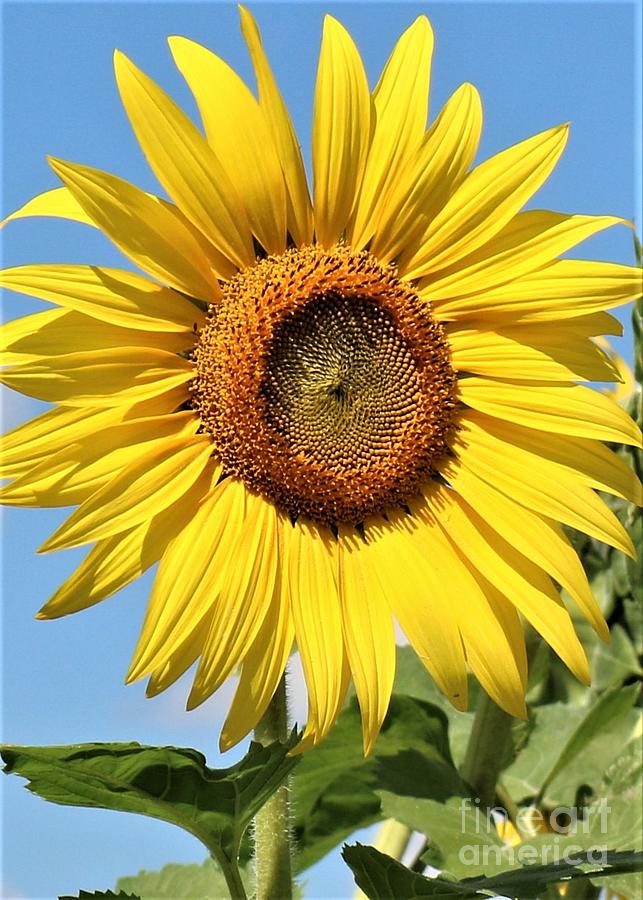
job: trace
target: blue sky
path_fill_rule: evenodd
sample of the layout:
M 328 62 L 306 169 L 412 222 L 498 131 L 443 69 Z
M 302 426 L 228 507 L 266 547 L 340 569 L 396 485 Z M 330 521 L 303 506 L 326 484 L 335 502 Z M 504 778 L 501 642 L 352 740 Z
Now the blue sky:
M 563 161 L 530 206 L 567 212 L 615 214 L 640 221 L 637 146 L 640 127 L 640 99 L 635 96 L 635 35 L 640 34 L 640 8 L 631 3 L 452 3 L 251 3 L 277 76 L 308 155 L 315 68 L 323 15 L 331 11 L 349 28 L 361 50 L 373 84 L 397 36 L 419 13 L 429 14 L 436 36 L 430 117 L 462 81 L 471 81 L 480 90 L 486 112 L 480 159 L 551 125 L 571 120 L 571 138 Z M 9 213 L 32 195 L 57 185 L 44 159 L 47 154 L 104 168 L 153 191 L 159 190 L 137 146 L 120 103 L 112 75 L 112 52 L 117 46 L 160 83 L 192 114 L 195 106 L 171 61 L 165 37 L 181 33 L 209 46 L 250 80 L 251 70 L 239 30 L 236 6 L 228 3 L 17 3 L 4 4 L 3 123 L 4 129 L 3 212 Z M 38 557 L 34 551 L 63 517 L 63 511 L 8 510 L 3 521 L 4 740 L 26 744 L 113 740 L 194 746 L 205 752 L 211 765 L 229 765 L 239 754 L 220 757 L 216 751 L 219 726 L 231 694 L 231 684 L 193 714 L 182 711 L 189 683 L 184 679 L 157 700 L 145 701 L 142 685 L 125 688 L 123 679 L 143 615 L 150 577 L 87 612 L 51 623 L 36 622 L 32 616 L 83 556 L 83 550 Z M 3 897 L 41 898 L 111 887 L 119 875 L 172 862 L 200 861 L 206 854 L 196 839 L 162 823 L 128 815 L 51 806 L 27 793 L 18 778 L 3 779 L 4 801 Z M 3 237 L 3 265 L 37 262 L 80 262 L 121 266 L 125 261 L 110 244 L 88 228 L 60 221 L 33 219 L 10 224 Z M 309 897 L 348 897 L 353 882 L 336 853 L 307 874 Z M 616 228 L 587 241 L 574 256 L 632 262 L 632 236 L 626 228 Z M 7 429 L 41 411 L 42 404 L 4 393 L 3 422 Z M 3 299 L 6 319 L 43 308 L 38 302 L 7 294 Z M 296 705 L 300 720 L 305 708 L 301 688 L 295 678 Z M 626 338 L 621 351 L 631 356 Z

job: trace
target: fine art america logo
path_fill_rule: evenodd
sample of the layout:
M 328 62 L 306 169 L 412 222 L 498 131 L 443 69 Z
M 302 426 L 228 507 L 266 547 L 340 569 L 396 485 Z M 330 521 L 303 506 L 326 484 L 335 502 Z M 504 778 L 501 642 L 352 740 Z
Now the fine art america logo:
M 489 835 L 489 839 L 461 845 L 458 858 L 462 864 L 479 867 L 491 864 L 519 865 L 562 863 L 575 864 L 582 853 L 584 862 L 604 866 L 607 862 L 607 844 L 601 844 L 601 836 L 607 834 L 611 808 L 604 798 L 588 807 L 559 807 L 546 811 L 533 806 L 518 808 L 511 817 L 503 807 L 482 808 L 477 801 L 466 798 L 460 802 L 461 828 L 463 834 Z

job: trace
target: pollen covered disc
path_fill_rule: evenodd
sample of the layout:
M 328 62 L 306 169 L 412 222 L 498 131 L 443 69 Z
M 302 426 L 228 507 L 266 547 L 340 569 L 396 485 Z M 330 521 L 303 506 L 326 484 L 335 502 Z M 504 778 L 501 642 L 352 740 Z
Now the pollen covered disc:
M 309 246 L 262 260 L 226 284 L 222 302 L 213 305 L 196 344 L 193 404 L 223 463 L 225 472 L 239 476 L 249 488 L 262 494 L 293 517 L 304 515 L 327 525 L 361 522 L 368 516 L 409 500 L 432 474 L 438 461 L 446 453 L 455 428 L 456 381 L 442 327 L 431 318 L 430 307 L 395 277 L 394 268 L 380 265 L 370 254 L 339 246 L 330 250 Z

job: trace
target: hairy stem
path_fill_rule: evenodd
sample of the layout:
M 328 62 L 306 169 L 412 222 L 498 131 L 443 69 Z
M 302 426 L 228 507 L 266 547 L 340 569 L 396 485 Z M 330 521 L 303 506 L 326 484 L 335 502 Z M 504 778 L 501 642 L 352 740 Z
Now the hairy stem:
M 289 786 L 287 782 L 278 789 L 255 816 L 255 857 L 257 880 L 256 900 L 292 900 L 291 834 L 289 800 Z M 285 675 L 284 675 L 271 702 L 255 730 L 255 739 L 264 746 L 277 740 L 285 742 L 288 736 L 288 713 Z

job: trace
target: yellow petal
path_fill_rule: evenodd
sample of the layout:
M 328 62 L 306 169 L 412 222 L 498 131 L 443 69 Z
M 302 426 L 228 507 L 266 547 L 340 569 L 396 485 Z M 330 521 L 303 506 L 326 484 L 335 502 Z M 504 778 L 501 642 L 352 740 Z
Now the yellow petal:
M 105 322 L 122 327 L 162 333 L 171 332 L 193 333 L 204 321 L 204 314 L 196 305 L 180 294 L 134 273 L 118 269 L 79 265 L 26 265 L 0 271 L 0 286 L 24 294 L 55 303 Z
M 603 639 L 609 638 L 609 632 L 599 606 L 591 591 L 585 572 L 576 553 L 561 529 L 556 523 L 542 518 L 503 494 L 476 475 L 476 461 L 464 453 L 458 464 L 451 463 L 443 471 L 443 475 L 458 494 L 497 532 L 510 544 L 544 570 L 567 590 Z
M 458 371 L 517 381 L 550 381 L 559 382 L 567 380 L 602 381 L 618 381 L 620 376 L 607 355 L 594 342 L 575 333 L 571 325 L 568 330 L 561 327 L 555 329 L 536 325 L 526 325 L 490 330 L 482 324 L 478 328 L 450 326 L 447 330 L 453 365 Z
M 32 361 L 33 358 L 39 358 L 43 353 L 31 353 L 23 352 L 25 341 L 30 346 L 32 335 L 38 343 L 39 334 L 59 330 L 63 333 L 61 335 L 64 339 L 64 318 L 66 314 L 64 310 L 51 309 L 44 312 L 33 314 L 6 322 L 0 326 L 0 365 L 9 366 Z M 46 341 L 43 349 L 47 349 Z
M 94 429 L 122 419 L 122 411 L 118 409 L 100 410 L 81 408 L 54 408 L 19 426 L 2 437 L 0 478 L 13 477 L 20 474 L 43 457 L 54 453 L 81 435 L 92 433 Z
M 441 319 L 458 319 L 469 316 L 483 315 L 520 317 L 522 321 L 558 321 L 625 304 L 642 294 L 642 273 L 638 267 L 582 260 L 560 260 L 501 285 L 452 300 L 445 299 L 436 304 L 436 311 Z M 431 284 L 422 291 L 422 296 L 430 297 L 432 289 Z
M 129 407 L 101 408 L 74 407 L 51 409 L 3 436 L 1 477 L 13 477 L 23 472 L 42 459 L 54 454 L 71 443 L 95 433 L 107 426 L 127 418 L 143 417 L 147 415 L 163 415 L 176 411 L 188 397 L 186 388 L 178 388 Z
M 474 300 L 470 295 L 476 296 L 513 281 L 550 263 L 559 255 L 599 231 L 617 224 L 625 224 L 624 220 L 609 216 L 568 215 L 542 210 L 534 210 L 516 214 L 504 228 L 487 243 L 454 265 L 428 277 L 422 289 L 422 296 L 434 302 L 443 301 L 446 307 L 460 308 L 459 303 L 473 309 Z M 475 308 L 485 309 L 483 301 Z
M 114 535 L 155 515 L 174 503 L 191 488 L 203 471 L 211 455 L 211 443 L 207 436 L 171 439 L 143 455 L 85 501 L 56 531 L 41 547 L 41 553 L 80 545 Z
M 637 381 L 634 373 L 624 358 L 618 354 L 607 339 L 603 337 L 597 337 L 596 342 L 605 352 L 619 374 L 620 385 L 609 388 L 603 388 L 604 391 L 610 393 L 619 405 L 627 408 L 630 402 L 637 390 Z M 614 333 L 622 335 L 623 332 L 615 331 Z
M 372 237 L 381 212 L 385 193 L 399 178 L 423 139 L 427 118 L 433 35 L 428 19 L 422 14 L 400 37 L 384 68 L 373 94 L 375 121 L 372 140 L 366 164 L 363 181 L 353 223 L 349 230 L 350 244 L 356 248 L 363 248 Z
M 399 260 L 400 271 L 408 278 L 417 278 L 456 262 L 492 239 L 511 219 L 544 182 L 555 166 L 564 148 L 568 133 L 568 126 L 559 126 L 536 135 L 494 156 L 472 171 L 429 225 L 419 245 L 405 252 Z
M 641 446 L 641 432 L 629 416 L 610 398 L 593 390 L 580 385 L 513 385 L 478 377 L 471 377 L 459 381 L 459 393 L 462 401 L 471 407 L 492 416 L 539 430 L 637 446 Z
M 88 215 L 70 190 L 66 186 L 48 191 L 33 198 L 18 210 L 10 215 L 0 224 L 0 229 L 8 222 L 15 219 L 34 216 L 49 216 L 71 220 L 97 228 L 98 224 Z M 163 207 L 167 216 L 178 222 L 178 230 L 187 229 L 199 248 L 201 255 L 208 259 L 213 250 L 212 244 L 190 223 L 176 207 L 161 198 L 146 192 L 145 196 L 154 203 Z
M 241 528 L 245 511 L 246 490 L 243 483 L 233 478 L 226 478 L 219 485 L 214 478 L 210 489 L 191 519 L 169 544 L 162 558 L 149 601 L 144 623 L 127 678 L 130 682 L 161 668 L 185 645 L 198 630 L 202 635 L 202 644 L 207 633 L 207 621 L 217 600 L 225 570 L 230 565 L 231 553 Z
M 338 567 L 344 641 L 362 716 L 363 739 L 365 756 L 371 752 L 387 712 L 392 690 L 396 667 L 395 638 L 390 606 L 378 580 L 370 570 L 364 551 L 364 541 L 353 528 L 340 530 Z
M 218 254 L 215 258 L 214 269 L 229 277 L 235 269 L 254 263 L 254 253 L 249 227 L 233 182 L 196 127 L 165 92 L 118 50 L 114 56 L 115 73 L 122 101 L 140 145 L 157 178 L 184 214 L 212 243 Z
M 578 335 L 594 337 L 607 334 L 611 335 L 622 336 L 624 331 L 623 325 L 617 318 L 606 312 L 600 311 L 575 316 L 569 319 L 563 320 L 558 327 Z M 600 339 L 596 341 L 598 345 L 605 350 L 616 370 L 620 373 L 619 367 L 607 348 Z M 531 324 L 520 319 L 517 324 Z M 540 328 L 544 323 L 538 322 Z
M 294 642 L 294 629 L 287 596 L 287 578 L 284 568 L 282 528 L 291 528 L 290 524 L 279 521 L 280 559 L 275 586 L 268 611 L 257 635 L 244 658 L 239 683 L 220 737 L 220 748 L 223 753 L 243 739 L 261 718 L 276 690 L 287 663 Z
M 81 503 L 144 453 L 170 440 L 195 434 L 199 426 L 199 419 L 190 411 L 165 416 L 151 417 L 114 424 L 100 431 L 86 434 L 49 456 L 14 482 L 0 489 L 0 499 L 3 503 L 24 506 L 63 506 Z
M 510 600 L 498 590 L 486 579 L 465 560 L 467 566 L 471 571 L 482 590 L 491 609 L 503 628 L 515 660 L 515 664 L 518 670 L 523 692 L 523 703 L 528 683 L 528 661 L 525 640 L 524 625 L 516 608 Z
M 281 254 L 286 246 L 286 197 L 284 179 L 278 154 L 266 116 L 248 88 L 235 72 L 221 59 L 199 44 L 184 37 L 171 37 L 168 42 L 176 64 L 191 89 L 200 111 L 208 141 L 226 176 L 225 182 L 233 186 L 235 196 L 240 198 L 240 223 L 247 221 L 261 244 L 271 254 Z M 250 262 L 255 261 L 253 252 Z
M 73 353 L 15 367 L 0 374 L 0 382 L 26 395 L 51 402 L 59 402 L 72 406 L 114 406 L 125 402 L 130 403 L 159 394 L 171 388 L 188 382 L 193 374 L 191 363 L 173 354 L 150 348 L 125 347 L 121 348 Z
M 17 210 L 5 218 L 0 224 L 0 228 L 9 222 L 21 218 L 36 216 L 48 216 L 67 219 L 96 227 L 96 224 L 66 187 L 62 187 L 47 191 L 34 197 Z
M 488 433 L 501 440 L 534 453 L 556 465 L 561 467 L 560 477 L 564 478 L 568 472 L 575 478 L 579 478 L 593 488 L 613 494 L 638 505 L 643 505 L 640 481 L 635 473 L 622 457 L 617 455 L 600 442 L 586 439 L 547 433 L 489 417 L 481 413 L 470 413 L 467 417 L 469 421 L 477 423 Z
M 371 247 L 372 252 L 382 261 L 396 260 L 405 248 L 416 244 L 425 230 L 427 221 L 433 219 L 463 180 L 477 151 L 482 125 L 482 109 L 479 94 L 473 86 L 465 83 L 452 95 L 427 133 L 421 146 L 403 171 L 398 172 L 382 207 L 382 212 Z
M 337 20 L 327 15 L 324 20 L 324 25 L 315 92 L 312 146 L 314 214 L 317 242 L 328 248 L 336 243 L 345 230 L 361 184 L 370 140 L 371 124 L 371 101 L 365 71 L 358 51 L 349 34 Z
M 535 512 L 578 529 L 630 555 L 635 556 L 630 537 L 614 514 L 598 496 L 571 472 L 563 474 L 559 467 L 538 455 L 496 438 L 473 419 L 463 419 L 454 449 L 459 460 L 475 460 L 475 470 L 478 475 L 521 505 Z M 525 472 L 529 472 L 529 479 L 525 479 Z M 497 463 L 502 459 L 502 467 Z
M 420 658 L 440 688 L 458 709 L 467 709 L 467 686 L 465 660 L 457 621 L 432 562 L 441 552 L 441 545 L 435 541 L 431 528 L 415 518 L 400 512 L 390 512 L 387 520 L 367 522 L 367 554 L 372 560 L 371 564 L 381 583 L 396 618 Z M 400 572 L 404 572 L 404 578 L 400 578 Z
M 254 18 L 246 8 L 239 5 L 242 32 L 252 60 L 258 88 L 259 104 L 271 132 L 274 144 L 278 151 L 286 187 L 287 211 L 287 227 L 297 246 L 312 242 L 313 226 L 312 206 L 309 195 L 305 170 L 298 141 L 285 104 L 279 91 L 262 45 L 260 34 Z
M 129 530 L 98 542 L 81 564 L 61 586 L 37 614 L 35 618 L 46 620 L 53 619 L 88 608 L 113 594 L 130 583 L 142 574 L 141 557 L 141 549 L 148 530 L 148 523 L 142 523 Z
M 127 346 L 155 349 L 175 354 L 192 349 L 194 342 L 194 335 L 166 332 L 148 332 L 123 328 L 107 323 L 103 324 L 83 314 L 62 309 L 53 309 L 23 317 L 0 326 L 0 365 L 20 365 L 76 352 L 80 346 L 85 353 L 92 351 L 105 350 Z
M 166 662 L 152 673 L 145 690 L 145 696 L 149 698 L 157 695 L 165 690 L 186 672 L 198 658 L 201 652 L 205 637 L 205 632 L 196 628 Z
M 269 609 L 276 583 L 279 558 L 277 530 L 277 513 L 275 507 L 261 496 L 248 492 L 246 499 L 246 515 L 231 553 L 234 564 L 225 566 L 220 592 L 211 614 L 208 631 L 188 702 L 188 708 L 192 709 L 213 693 L 242 661 L 249 647 L 255 639 Z
M 205 473 L 179 501 L 157 515 L 148 522 L 144 522 L 122 533 L 98 542 L 81 564 L 61 586 L 37 614 L 37 619 L 52 619 L 85 609 L 112 595 L 140 576 L 163 555 L 165 548 L 172 537 L 188 524 L 208 484 L 207 473 Z
M 186 294 L 210 302 L 220 296 L 220 289 L 210 261 L 188 227 L 169 205 L 156 200 L 122 179 L 96 169 L 50 158 L 50 165 L 63 181 L 83 208 L 116 246 L 147 273 Z
M 338 715 L 346 693 L 344 645 L 343 641 L 340 602 L 336 580 L 335 539 L 328 529 L 298 519 L 292 530 L 286 532 L 288 565 L 289 596 L 296 637 L 308 690 L 309 704 L 308 721 L 304 736 L 317 743 L 328 733 Z
M 493 585 L 513 603 L 581 681 L 589 684 L 590 678 L 586 656 L 573 627 L 571 619 L 549 577 L 539 568 L 489 528 L 482 518 L 455 493 L 440 486 L 430 496 L 430 506 L 442 529 L 449 535 L 449 539 L 466 554 L 468 561 Z
M 499 705 L 513 715 L 525 717 L 524 685 L 522 675 L 522 658 L 524 639 L 516 642 L 514 632 L 505 631 L 504 624 L 496 615 L 485 594 L 476 571 L 469 568 L 465 556 L 460 554 L 440 527 L 439 521 L 431 512 L 426 501 L 415 501 L 412 507 L 413 514 L 420 519 L 424 527 L 417 530 L 417 541 L 421 552 L 428 561 L 436 579 L 442 583 L 445 603 L 461 634 L 469 664 L 485 689 Z M 489 647 L 494 647 L 493 654 L 489 654 Z M 424 544 L 425 536 L 429 536 L 428 542 Z

